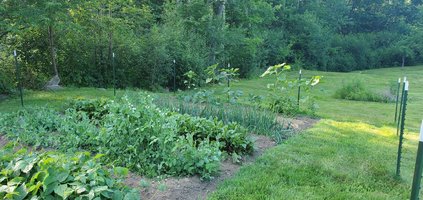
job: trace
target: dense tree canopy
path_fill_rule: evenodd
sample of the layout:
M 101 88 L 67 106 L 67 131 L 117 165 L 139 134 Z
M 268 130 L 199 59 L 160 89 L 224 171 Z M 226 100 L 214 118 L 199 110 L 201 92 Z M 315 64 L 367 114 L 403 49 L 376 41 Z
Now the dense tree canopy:
M 25 87 L 37 89 L 42 87 L 52 76 L 58 75 L 64 85 L 107 87 L 113 85 L 112 52 L 116 55 L 118 87 L 138 87 L 148 89 L 168 88 L 173 82 L 173 60 L 175 60 L 178 87 L 183 88 L 183 74 L 191 69 L 201 77 L 205 76 L 204 69 L 208 66 L 218 63 L 221 68 L 230 63 L 232 67 L 240 68 L 241 76 L 246 77 L 254 75 L 267 66 L 284 62 L 288 62 L 302 68 L 332 71 L 351 71 L 371 68 L 418 64 L 423 62 L 423 11 L 422 0 L 187 0 L 153 1 L 95 0 L 91 1 L 73 0 L 0 0 L 0 93 L 9 93 L 15 84 L 14 75 L 13 50 L 17 48 L 20 63 L 22 67 Z

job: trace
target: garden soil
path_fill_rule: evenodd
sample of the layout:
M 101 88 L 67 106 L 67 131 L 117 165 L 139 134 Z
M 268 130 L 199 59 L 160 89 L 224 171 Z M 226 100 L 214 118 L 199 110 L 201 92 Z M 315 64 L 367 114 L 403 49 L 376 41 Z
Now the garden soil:
M 170 178 L 160 181 L 152 181 L 147 179 L 143 179 L 151 182 L 151 186 L 142 190 L 141 193 L 142 199 L 158 200 L 160 199 L 183 200 L 190 200 L 205 199 L 207 195 L 214 191 L 219 183 L 226 179 L 231 177 L 243 166 L 250 164 L 267 149 L 276 145 L 274 141 L 270 138 L 265 136 L 252 134 L 252 138 L 255 143 L 255 149 L 253 154 L 247 157 L 242 161 L 242 165 L 233 163 L 231 160 L 227 160 L 221 163 L 219 176 L 209 181 L 201 181 L 198 176 L 179 178 Z M 130 186 L 135 187 L 139 187 L 139 183 L 142 177 L 132 174 L 127 178 L 126 183 Z M 166 186 L 164 190 L 160 192 L 159 187 L 162 185 Z

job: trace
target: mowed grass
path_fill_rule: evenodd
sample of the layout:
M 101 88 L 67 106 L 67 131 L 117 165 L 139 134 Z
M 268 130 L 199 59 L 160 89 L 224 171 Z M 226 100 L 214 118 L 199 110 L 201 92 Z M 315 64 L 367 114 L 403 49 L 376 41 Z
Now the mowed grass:
M 355 79 L 361 80 L 369 90 L 376 92 L 381 92 L 389 90 L 390 83 L 397 83 L 399 77 L 407 76 L 407 80 L 410 82 L 408 108 L 406 119 L 406 128 L 412 131 L 418 131 L 423 114 L 423 79 L 423 66 L 415 66 L 411 67 L 378 69 L 345 73 L 313 71 L 303 70 L 303 77 L 308 78 L 315 75 L 323 76 L 321 83 L 312 90 L 311 94 L 316 97 L 316 102 L 319 107 L 316 114 L 320 117 L 340 121 L 363 122 L 378 126 L 395 126 L 394 120 L 395 110 L 395 103 L 382 103 L 374 102 L 354 101 L 338 99 L 334 97 L 335 91 L 340 88 L 345 84 Z M 264 78 L 256 78 L 232 83 L 232 90 L 238 89 L 244 91 L 244 98 L 239 101 L 247 103 L 248 94 L 263 95 L 265 98 L 269 92 L 266 85 L 275 81 L 271 76 Z M 298 72 L 288 72 L 289 76 L 292 80 L 298 78 Z M 224 86 L 213 87 L 218 95 L 222 93 Z M 296 89 L 289 95 L 296 95 Z
M 25 90 L 24 95 L 24 107 L 30 107 L 35 106 L 40 107 L 47 106 L 53 108 L 57 108 L 63 106 L 67 102 L 73 99 L 80 98 L 92 99 L 93 98 L 114 98 L 113 89 L 84 88 L 65 88 L 60 90 L 54 91 L 33 91 Z M 0 101 L 0 112 L 12 112 L 21 109 L 21 105 L 20 98 L 17 94 L 13 98 L 9 98 L 2 101 Z M 132 90 L 124 91 L 117 91 L 117 97 L 121 96 L 128 92 L 133 92 Z
M 395 178 L 395 171 L 398 140 L 390 127 L 376 127 L 364 123 L 348 122 L 338 122 L 330 120 L 321 120 L 316 126 L 276 147 L 268 151 L 252 165 L 244 167 L 234 178 L 226 181 L 218 187 L 218 190 L 211 195 L 209 199 L 339 199 L 405 199 L 409 198 L 416 152 L 417 140 L 416 134 L 406 135 L 401 172 L 402 179 Z

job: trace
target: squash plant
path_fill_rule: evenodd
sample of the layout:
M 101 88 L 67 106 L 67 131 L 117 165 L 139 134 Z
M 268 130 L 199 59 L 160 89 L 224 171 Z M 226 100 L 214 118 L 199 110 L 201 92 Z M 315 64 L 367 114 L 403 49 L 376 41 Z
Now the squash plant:
M 109 170 L 101 165 L 97 160 L 102 156 L 96 156 L 92 159 L 89 153 L 77 153 L 73 156 L 53 152 L 43 153 L 35 153 L 27 152 L 24 148 L 15 153 L 10 146 L 0 150 L 0 199 L 81 199 L 86 199 L 90 200 L 95 199 L 140 199 L 139 191 L 130 189 L 123 185 L 122 180 L 128 173 L 127 169 L 118 167 Z

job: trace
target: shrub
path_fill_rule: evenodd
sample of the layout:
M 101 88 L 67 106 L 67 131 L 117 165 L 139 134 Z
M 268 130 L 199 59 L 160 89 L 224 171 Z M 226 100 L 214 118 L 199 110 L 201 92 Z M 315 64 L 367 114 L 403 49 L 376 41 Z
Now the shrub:
M 380 102 L 390 102 L 394 101 L 394 97 L 396 96 L 392 96 L 390 91 L 387 91 L 383 93 L 376 93 L 372 92 L 366 88 L 365 87 L 362 81 L 357 79 L 345 84 L 335 92 L 335 97 L 337 98 L 349 100 L 363 101 Z
M 294 97 L 284 96 L 277 96 L 279 97 L 272 98 L 270 104 L 269 102 L 269 107 L 273 112 L 280 113 L 288 115 L 294 115 L 299 113 L 300 112 L 299 108 L 297 104 L 297 99 L 292 98 Z
M 110 170 L 103 167 L 98 161 L 99 155 L 92 159 L 89 153 L 78 153 L 74 156 L 70 156 L 52 152 L 46 153 L 29 153 L 22 149 L 15 153 L 9 148 L 0 149 L 0 168 L 2 169 L 0 175 L 0 198 L 9 199 L 109 199 L 139 199 L 139 191 L 135 190 L 131 190 L 124 186 L 121 178 L 127 175 L 128 169 L 118 167 Z

